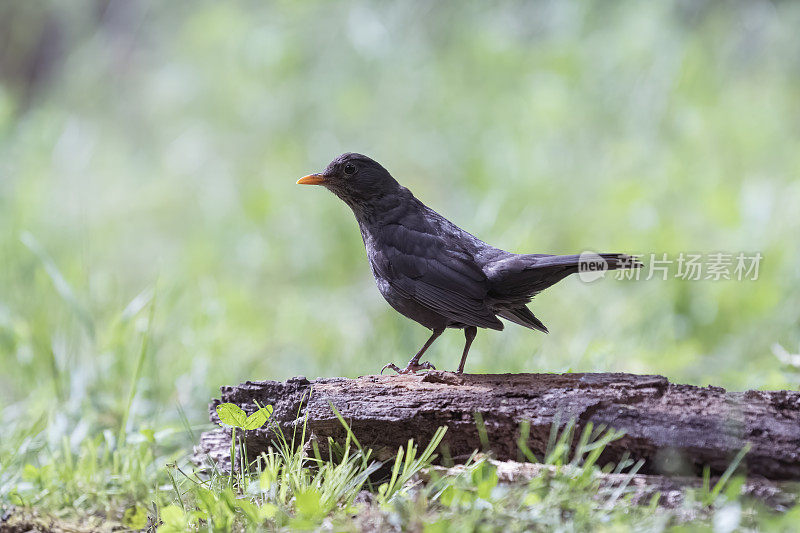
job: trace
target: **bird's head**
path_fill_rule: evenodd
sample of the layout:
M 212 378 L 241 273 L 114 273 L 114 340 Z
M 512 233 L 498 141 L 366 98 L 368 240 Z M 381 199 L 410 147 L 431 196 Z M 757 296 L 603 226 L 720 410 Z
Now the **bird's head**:
M 372 204 L 389 194 L 403 189 L 385 168 L 375 161 L 368 157 L 357 153 L 345 153 L 334 159 L 322 173 L 308 175 L 298 180 L 297 184 L 316 185 L 322 185 L 335 194 L 354 209 Z

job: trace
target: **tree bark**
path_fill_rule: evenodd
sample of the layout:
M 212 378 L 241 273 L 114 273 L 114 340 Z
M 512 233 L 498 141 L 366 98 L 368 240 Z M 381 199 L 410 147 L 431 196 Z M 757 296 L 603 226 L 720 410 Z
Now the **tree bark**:
M 311 381 L 299 376 L 284 382 L 269 381 L 247 382 L 235 387 L 221 387 L 222 396 L 210 403 L 211 422 L 218 423 L 215 407 L 222 402 L 232 402 L 251 414 L 260 405 L 273 404 L 272 423 L 289 439 L 299 439 L 305 425 L 306 437 L 314 439 L 325 454 L 328 437 L 341 442 L 347 434 L 331 408 L 331 404 L 339 411 L 363 446 L 372 449 L 377 460 L 390 459 L 410 439 L 424 447 L 439 426 L 449 427 L 438 454 L 458 463 L 486 446 L 496 460 L 523 460 L 518 444 L 521 422 L 530 423 L 528 446 L 538 459 L 545 457 L 552 426 L 561 428 L 573 418 L 579 431 L 589 423 L 626 431 L 624 437 L 609 444 L 601 456 L 600 464 L 619 461 L 624 457 L 645 460 L 640 473 L 697 476 L 708 466 L 713 476 L 722 473 L 745 444 L 751 446 L 742 465 L 748 475 L 774 480 L 800 480 L 800 391 L 763 391 L 727 392 L 721 388 L 671 384 L 663 376 L 620 374 L 535 374 L 459 375 L 448 372 L 432 371 L 422 375 L 364 376 L 356 379 L 322 378 Z M 195 461 L 214 460 L 224 471 L 230 468 L 230 431 L 220 428 L 205 433 L 195 451 Z M 247 431 L 246 444 L 250 459 L 265 451 L 275 437 L 274 429 Z M 474 413 L 480 413 L 488 440 L 483 447 Z

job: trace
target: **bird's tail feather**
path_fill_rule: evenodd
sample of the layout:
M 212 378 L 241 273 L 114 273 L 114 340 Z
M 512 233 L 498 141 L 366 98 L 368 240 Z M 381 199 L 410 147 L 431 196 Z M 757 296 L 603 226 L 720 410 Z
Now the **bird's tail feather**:
M 643 265 L 632 256 L 616 253 L 603 253 L 605 254 L 557 255 L 524 255 L 513 257 L 511 266 L 507 263 L 490 278 L 493 285 L 492 292 L 498 302 L 504 302 L 505 306 L 497 311 L 497 315 L 517 324 L 547 333 L 547 328 L 525 305 L 534 295 L 570 275 L 579 272 L 584 264 L 590 261 L 594 262 L 605 261 L 605 270 L 639 268 Z
M 533 314 L 525 305 L 514 309 L 505 309 L 498 312 L 499 316 L 522 326 L 548 333 L 548 330 L 544 324 L 537 318 Z
M 545 256 L 538 258 L 533 266 L 534 270 L 544 269 L 551 267 L 556 267 L 572 269 L 570 273 L 577 272 L 581 265 L 590 261 L 595 261 L 599 258 L 605 261 L 608 270 L 639 268 L 643 265 L 634 256 L 618 253 L 604 253 L 600 254 L 560 255 Z
M 635 257 L 624 254 L 614 253 L 603 254 L 559 255 L 517 255 L 500 263 L 491 274 L 489 278 L 492 285 L 492 291 L 497 300 L 511 303 L 516 300 L 519 304 L 528 303 L 519 299 L 529 299 L 538 293 L 570 275 L 578 272 L 589 261 L 604 261 L 606 270 L 637 268 L 643 266 Z M 517 306 L 508 306 L 513 309 Z

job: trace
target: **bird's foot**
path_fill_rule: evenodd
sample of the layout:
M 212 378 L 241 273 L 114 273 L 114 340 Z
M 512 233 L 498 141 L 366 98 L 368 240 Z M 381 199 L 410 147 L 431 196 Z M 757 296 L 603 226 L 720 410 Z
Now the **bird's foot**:
M 429 362 L 426 361 L 421 363 L 414 363 L 410 362 L 404 369 L 399 368 L 398 366 L 392 363 L 386 364 L 382 369 L 380 373 L 382 374 L 384 370 L 389 369 L 393 370 L 399 374 L 413 374 L 420 370 L 435 370 L 435 367 Z

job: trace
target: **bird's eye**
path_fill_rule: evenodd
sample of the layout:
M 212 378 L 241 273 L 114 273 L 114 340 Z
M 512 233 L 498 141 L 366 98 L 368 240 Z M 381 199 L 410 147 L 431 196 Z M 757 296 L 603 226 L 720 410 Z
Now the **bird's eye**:
M 356 169 L 355 165 L 351 163 L 347 163 L 344 167 L 344 173 L 348 175 L 352 175 L 356 173 Z

